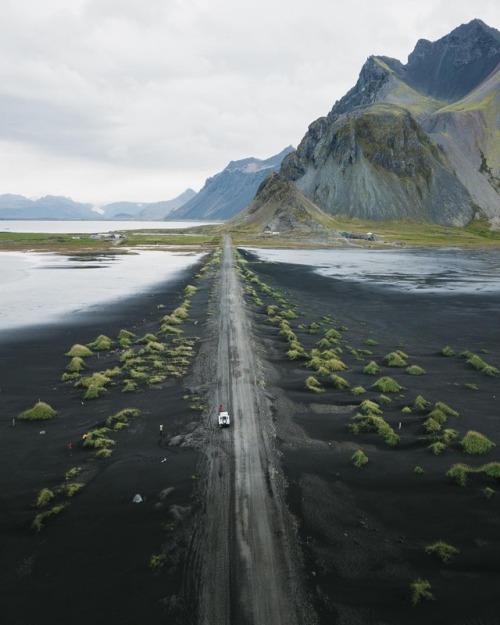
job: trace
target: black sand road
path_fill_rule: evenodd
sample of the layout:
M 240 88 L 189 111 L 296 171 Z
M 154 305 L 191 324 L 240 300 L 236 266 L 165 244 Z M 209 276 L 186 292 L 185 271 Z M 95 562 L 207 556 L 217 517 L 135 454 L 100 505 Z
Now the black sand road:
M 243 299 L 241 285 L 237 276 L 230 240 L 226 236 L 220 279 L 218 302 L 218 348 L 214 370 L 216 374 L 215 395 L 212 399 L 213 417 L 209 423 L 210 437 L 207 482 L 205 529 L 197 548 L 202 552 L 200 611 L 202 624 L 225 625 L 230 623 L 291 625 L 308 622 L 294 568 L 294 549 L 283 513 L 283 492 L 275 478 L 277 472 L 273 463 L 275 456 L 270 438 L 271 413 L 260 382 L 254 354 L 255 347 Z M 216 416 L 219 403 L 229 410 L 232 420 L 231 428 L 218 430 Z

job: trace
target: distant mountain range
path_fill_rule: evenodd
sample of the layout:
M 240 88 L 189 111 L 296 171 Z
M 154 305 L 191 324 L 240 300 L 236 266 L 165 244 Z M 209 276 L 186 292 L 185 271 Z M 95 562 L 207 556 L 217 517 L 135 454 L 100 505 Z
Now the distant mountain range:
M 119 202 L 113 203 L 100 207 L 97 212 L 90 204 L 76 202 L 69 198 L 60 196 L 47 196 L 36 200 L 32 200 L 21 195 L 4 194 L 0 196 L 0 220 L 15 220 L 19 219 L 68 220 L 163 220 L 184 203 L 196 196 L 195 190 L 189 189 L 172 200 L 150 203 Z
M 152 203 L 117 202 L 102 206 L 96 210 L 91 204 L 78 203 L 69 198 L 58 196 L 49 196 L 36 200 L 32 200 L 20 195 L 5 194 L 0 196 L 0 219 L 89 220 L 135 220 L 139 221 L 154 220 L 208 220 L 223 221 L 235 215 L 247 206 L 253 199 L 259 186 L 266 176 L 279 170 L 284 157 L 294 149 L 290 146 L 275 156 L 262 160 L 253 157 L 231 162 L 223 171 L 208 179 L 199 194 L 189 188 L 174 199 Z
M 379 56 L 371 56 L 362 68 L 357 84 L 340 101 L 336 102 L 329 114 L 312 123 L 298 148 L 284 159 L 280 172 L 283 182 L 293 182 L 306 197 L 328 214 L 379 220 L 404 219 L 462 226 L 479 217 L 500 220 L 500 32 L 474 19 L 434 43 L 420 39 L 405 66 L 395 59 Z
M 236 161 L 231 161 L 223 171 L 206 180 L 204 187 L 199 191 L 197 195 L 187 202 L 180 208 L 169 215 L 168 219 L 175 220 L 227 220 L 240 212 L 251 203 L 261 183 L 269 174 L 278 171 L 285 156 L 293 151 L 293 147 L 289 146 L 278 154 L 267 159 L 248 158 Z
M 101 210 L 103 211 L 102 218 L 106 219 L 129 220 L 155 220 L 160 221 L 166 219 L 171 213 L 196 196 L 196 192 L 192 189 L 188 189 L 172 200 L 149 203 L 117 202 L 103 206 Z

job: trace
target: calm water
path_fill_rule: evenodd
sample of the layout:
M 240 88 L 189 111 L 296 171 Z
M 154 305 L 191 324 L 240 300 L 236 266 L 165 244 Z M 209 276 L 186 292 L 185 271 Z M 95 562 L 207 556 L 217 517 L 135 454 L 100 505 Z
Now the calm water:
M 34 220 L 0 220 L 0 232 L 33 233 L 66 233 L 70 234 L 75 233 L 103 233 L 127 230 L 139 230 L 178 229 L 189 228 L 195 226 L 211 224 L 221 222 L 189 221 L 99 221 L 56 221 Z
M 145 293 L 155 285 L 175 279 L 180 273 L 198 261 L 204 254 L 145 251 L 136 254 L 111 256 L 73 257 L 39 253 L 0 252 L 0 331 L 40 324 L 55 323 L 61 319 L 87 312 L 103 304 L 122 300 L 133 295 Z
M 333 279 L 361 281 L 375 284 L 390 288 L 419 292 L 435 292 L 500 293 L 500 250 L 466 250 L 453 248 L 443 249 L 373 250 L 352 249 L 314 250 L 248 249 L 265 261 L 310 266 L 318 273 Z

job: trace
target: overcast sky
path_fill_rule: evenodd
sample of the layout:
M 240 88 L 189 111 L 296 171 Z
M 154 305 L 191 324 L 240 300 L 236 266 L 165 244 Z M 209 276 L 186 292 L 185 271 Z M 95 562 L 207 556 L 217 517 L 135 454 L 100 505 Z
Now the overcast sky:
M 500 30 L 500 2 L 492 0 L 249 0 L 0 0 L 0 193 L 17 193 L 32 197 L 50 194 L 70 196 L 75 200 L 100 204 L 118 200 L 147 201 L 171 199 L 189 187 L 199 190 L 207 177 L 219 172 L 231 161 L 251 156 L 266 158 L 300 142 L 310 123 L 327 112 L 355 83 L 363 63 L 370 54 L 393 56 L 405 64 L 419 37 L 435 41 L 461 24 L 477 18 Z

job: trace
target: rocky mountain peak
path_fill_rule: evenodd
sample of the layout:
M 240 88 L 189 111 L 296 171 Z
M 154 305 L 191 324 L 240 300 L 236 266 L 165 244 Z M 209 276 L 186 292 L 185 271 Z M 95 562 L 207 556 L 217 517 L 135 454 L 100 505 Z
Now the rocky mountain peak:
M 402 77 L 411 86 L 428 95 L 449 101 L 455 101 L 463 97 L 487 78 L 500 62 L 500 32 L 486 25 L 478 18 L 467 24 L 463 24 L 434 43 L 422 38 L 418 41 L 413 52 L 409 56 Z
M 330 215 L 340 214 L 374 220 L 411 219 L 458 226 L 468 224 L 477 212 L 492 219 L 499 213 L 500 161 L 498 154 L 498 103 L 500 99 L 500 33 L 479 19 L 460 26 L 436 42 L 420 39 L 405 66 L 398 60 L 383 56 L 370 56 L 362 68 L 355 86 L 335 104 L 328 115 L 313 121 L 296 151 L 284 158 L 280 175 L 294 184 L 302 194 Z

